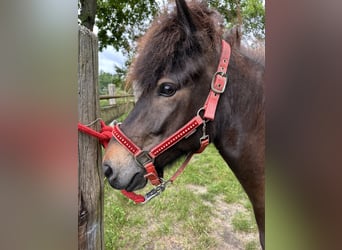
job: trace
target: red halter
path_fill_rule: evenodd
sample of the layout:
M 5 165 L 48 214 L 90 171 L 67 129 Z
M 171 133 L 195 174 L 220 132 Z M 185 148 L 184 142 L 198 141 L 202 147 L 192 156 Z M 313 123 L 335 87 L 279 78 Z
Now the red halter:
M 114 138 L 133 155 L 137 163 L 146 169 L 147 173 L 144 178 L 148 178 L 153 185 L 158 185 L 163 184 L 163 180 L 160 179 L 155 168 L 154 163 L 154 159 L 183 139 L 186 138 L 195 133 L 199 126 L 203 125 L 203 135 L 200 140 L 201 147 L 196 153 L 201 153 L 209 143 L 209 137 L 206 133 L 206 122 L 214 120 L 216 110 L 220 96 L 225 90 L 228 80 L 227 71 L 231 52 L 231 48 L 229 44 L 222 40 L 222 49 L 221 56 L 217 71 L 214 75 L 212 80 L 211 87 L 208 97 L 203 107 L 198 111 L 197 115 L 181 128 L 172 135 L 153 148 L 148 152 L 141 149 L 124 134 L 120 129 L 119 125 L 115 125 L 112 133 Z M 173 181 L 180 173 L 183 170 L 193 154 L 191 153 L 180 168 L 169 181 Z M 199 113 L 204 110 L 203 119 Z M 162 186 L 162 191 L 166 187 Z

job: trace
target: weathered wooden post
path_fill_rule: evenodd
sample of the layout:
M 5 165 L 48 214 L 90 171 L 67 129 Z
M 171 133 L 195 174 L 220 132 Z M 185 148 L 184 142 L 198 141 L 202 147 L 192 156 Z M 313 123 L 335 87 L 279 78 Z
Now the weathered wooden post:
M 115 94 L 115 85 L 113 84 L 108 84 L 108 90 L 109 96 L 114 96 Z M 113 99 L 109 99 L 109 104 L 112 105 L 116 104 L 116 102 L 115 98 L 111 98 Z
M 78 249 L 97 250 L 104 250 L 103 229 L 103 176 L 101 164 L 102 159 L 100 146 L 98 140 L 82 133 L 79 133 L 78 142 L 79 164 L 78 215 Z M 78 79 L 78 91 L 79 95 L 78 104 L 78 117 L 80 122 L 84 124 L 88 124 L 95 120 L 99 117 L 100 112 L 98 88 L 98 41 L 95 35 L 86 28 L 80 25 L 79 30 Z M 99 130 L 99 126 L 97 122 L 92 128 Z

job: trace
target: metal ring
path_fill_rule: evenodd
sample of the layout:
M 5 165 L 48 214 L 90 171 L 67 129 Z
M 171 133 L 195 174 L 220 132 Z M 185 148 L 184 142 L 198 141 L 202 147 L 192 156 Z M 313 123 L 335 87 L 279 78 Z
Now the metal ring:
M 199 116 L 203 119 L 200 115 L 201 110 L 202 111 L 205 111 L 205 109 L 206 108 L 202 107 L 197 111 L 197 116 Z

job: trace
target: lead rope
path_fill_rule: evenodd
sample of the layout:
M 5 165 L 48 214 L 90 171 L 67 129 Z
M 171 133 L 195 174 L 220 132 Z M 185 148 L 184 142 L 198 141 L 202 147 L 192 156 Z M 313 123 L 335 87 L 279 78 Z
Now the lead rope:
M 97 138 L 103 147 L 104 148 L 106 148 L 112 136 L 113 127 L 109 126 L 106 125 L 103 121 L 99 119 L 95 120 L 95 121 L 88 125 L 83 125 L 85 124 L 78 123 L 78 130 L 93 137 Z M 145 197 L 141 195 L 137 194 L 133 192 L 129 192 L 125 190 L 121 190 L 121 193 L 127 197 L 128 198 L 134 201 L 136 204 L 145 202 Z M 99 133 L 97 131 L 90 128 L 91 125 L 98 121 L 99 120 L 100 120 L 101 129 Z

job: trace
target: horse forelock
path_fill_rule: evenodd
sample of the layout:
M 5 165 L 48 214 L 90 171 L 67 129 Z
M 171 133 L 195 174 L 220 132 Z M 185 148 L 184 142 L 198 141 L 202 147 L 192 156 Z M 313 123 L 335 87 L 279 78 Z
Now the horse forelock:
M 193 22 L 196 28 L 196 32 L 190 36 L 186 34 L 186 32 L 184 28 L 177 18 L 176 10 L 165 9 L 160 16 L 154 20 L 151 27 L 146 33 L 138 42 L 138 52 L 130 68 L 128 78 L 128 82 L 138 84 L 139 89 L 148 90 L 154 87 L 159 79 L 168 73 L 182 71 L 182 80 L 193 73 L 200 67 L 206 64 L 209 59 L 217 54 L 216 51 L 221 39 L 221 23 L 220 15 L 215 11 L 208 8 L 207 5 L 197 1 L 193 1 L 188 4 Z

